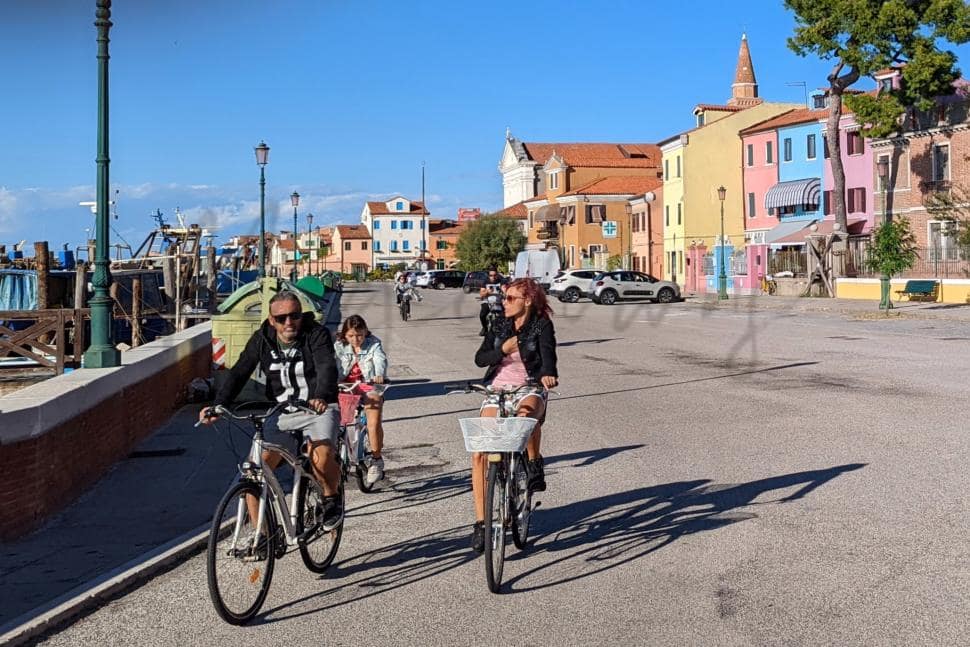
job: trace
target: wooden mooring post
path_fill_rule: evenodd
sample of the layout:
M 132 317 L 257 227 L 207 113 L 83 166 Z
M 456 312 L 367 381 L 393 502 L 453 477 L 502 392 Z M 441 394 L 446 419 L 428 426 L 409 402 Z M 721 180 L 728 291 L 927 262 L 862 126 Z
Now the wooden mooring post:
M 206 274 L 207 282 L 207 310 L 211 315 L 217 312 L 217 280 L 216 257 L 216 250 L 214 246 L 209 246 L 207 250 Z
M 138 347 L 142 342 L 141 318 L 142 312 L 142 283 L 140 275 L 132 278 L 132 302 L 131 323 L 132 347 Z
M 34 261 L 37 278 L 37 298 L 38 300 L 37 309 L 41 310 L 45 310 L 49 308 L 49 285 L 50 257 L 47 241 L 34 242 L 34 247 L 35 257 Z

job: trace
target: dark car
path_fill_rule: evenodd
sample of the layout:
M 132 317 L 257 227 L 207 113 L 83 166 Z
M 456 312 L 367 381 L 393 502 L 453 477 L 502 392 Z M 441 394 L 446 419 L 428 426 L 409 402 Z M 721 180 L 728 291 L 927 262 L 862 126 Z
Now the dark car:
M 466 274 L 461 287 L 462 287 L 463 292 L 468 293 L 482 289 L 487 283 L 487 271 L 473 271 Z
M 463 287 L 465 278 L 465 273 L 457 270 L 428 270 L 426 274 L 417 282 L 418 286 L 430 288 L 441 289 L 448 287 L 456 288 Z

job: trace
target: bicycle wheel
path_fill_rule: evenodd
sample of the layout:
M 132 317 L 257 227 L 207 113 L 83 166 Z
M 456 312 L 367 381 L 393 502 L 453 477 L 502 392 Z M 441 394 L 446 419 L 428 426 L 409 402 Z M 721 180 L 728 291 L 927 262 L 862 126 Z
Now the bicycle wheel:
M 485 553 L 486 579 L 490 592 L 498 593 L 501 585 L 505 554 L 505 513 L 508 487 L 503 464 L 490 462 L 487 477 L 484 526 L 485 534 Z
M 512 520 L 512 535 L 515 546 L 520 550 L 524 550 L 527 544 L 530 520 L 532 508 L 531 493 L 528 488 L 528 476 L 525 465 L 525 454 L 516 455 L 513 477 L 510 481 L 510 492 L 509 501 Z
M 313 478 L 306 479 L 299 490 L 297 508 L 300 512 L 296 522 L 296 535 L 303 538 L 298 543 L 300 555 L 306 567 L 314 573 L 324 573 L 335 558 L 342 537 L 343 523 L 329 531 L 321 529 L 323 501 L 324 494 L 319 484 Z M 341 478 L 338 494 L 339 503 L 344 506 L 344 484 Z M 304 533 L 312 529 L 308 536 L 303 537 Z
M 363 447 L 363 459 L 356 464 L 355 471 L 356 480 L 359 490 L 363 493 L 370 493 L 373 489 L 376 483 L 372 484 L 367 482 L 367 470 L 369 466 L 369 458 L 371 454 L 371 450 L 369 442 L 369 436 L 366 430 L 366 423 L 363 427 L 364 430 L 359 441 Z
M 219 616 L 230 624 L 241 625 L 253 618 L 259 610 L 268 592 L 272 578 L 276 556 L 276 525 L 271 506 L 267 501 L 264 526 L 259 534 L 264 538 L 254 550 L 252 540 L 257 531 L 255 521 L 250 518 L 246 502 L 247 495 L 260 498 L 263 489 L 257 483 L 242 481 L 230 488 L 216 509 L 209 535 L 207 555 L 207 575 L 210 598 Z

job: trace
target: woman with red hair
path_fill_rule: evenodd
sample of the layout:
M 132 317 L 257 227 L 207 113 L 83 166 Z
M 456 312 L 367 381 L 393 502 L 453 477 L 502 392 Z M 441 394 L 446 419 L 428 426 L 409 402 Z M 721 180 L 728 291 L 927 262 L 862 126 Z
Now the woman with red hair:
M 555 331 L 551 318 L 552 312 L 543 289 L 534 279 L 522 278 L 509 283 L 504 293 L 505 318 L 497 322 L 488 330 L 475 358 L 476 365 L 488 368 L 483 381 L 497 387 L 516 388 L 529 385 L 533 388 L 519 390 L 511 403 L 518 416 L 531 417 L 543 422 L 546 406 L 546 390 L 556 387 L 558 380 Z M 472 485 L 476 519 L 473 529 L 472 548 L 479 553 L 484 551 L 485 482 L 487 466 L 486 453 L 475 453 L 472 457 Z M 546 490 L 542 457 L 540 453 L 541 423 L 534 428 L 527 446 L 528 458 L 529 487 L 533 492 Z M 482 405 L 481 415 L 485 417 L 499 416 L 497 396 L 490 396 Z

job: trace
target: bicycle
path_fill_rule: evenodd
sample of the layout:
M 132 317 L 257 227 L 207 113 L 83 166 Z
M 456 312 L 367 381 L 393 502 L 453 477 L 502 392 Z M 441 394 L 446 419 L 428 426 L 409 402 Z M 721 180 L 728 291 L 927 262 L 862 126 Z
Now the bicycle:
M 398 294 L 400 313 L 403 321 L 408 321 L 411 317 L 411 301 L 412 297 L 416 298 L 419 302 L 423 299 L 415 292 L 413 287 L 409 287 L 405 292 Z
M 279 402 L 262 414 L 238 415 L 221 406 L 211 407 L 209 413 L 228 420 L 247 420 L 253 425 L 254 432 L 248 457 L 239 466 L 240 478 L 226 493 L 216 508 L 209 535 L 207 554 L 207 578 L 210 598 L 219 616 L 229 624 L 240 625 L 252 619 L 262 606 L 271 584 L 275 561 L 283 557 L 288 547 L 296 546 L 306 567 L 314 573 L 323 574 L 335 557 L 342 536 L 343 517 L 330 529 L 323 528 L 324 492 L 312 473 L 311 460 L 305 450 L 307 443 L 302 443 L 298 455 L 294 456 L 288 448 L 263 440 L 264 421 L 286 408 L 315 415 L 316 411 L 292 402 Z M 288 510 L 285 493 L 272 468 L 262 461 L 263 450 L 276 451 L 293 468 L 293 484 Z M 346 465 L 341 465 L 337 497 L 342 509 L 344 504 Z M 254 525 L 249 504 L 258 500 L 256 521 Z M 241 585 L 238 595 L 231 587 Z
M 353 393 L 362 382 L 338 384 L 338 397 L 341 416 L 339 445 L 341 462 L 346 475 L 353 468 L 359 490 L 364 493 L 371 492 L 375 484 L 367 484 L 366 475 L 372 461 L 367 422 L 363 402 L 363 396 Z M 384 385 L 372 385 L 377 393 L 382 395 L 388 387 Z
M 486 297 L 486 301 L 488 305 L 488 311 L 486 315 L 486 331 L 492 331 L 495 323 L 504 317 L 504 308 L 503 297 L 498 284 L 490 284 L 485 287 L 490 291 Z
M 484 528 L 485 532 L 485 564 L 486 580 L 490 591 L 497 594 L 500 590 L 505 559 L 506 529 L 510 529 L 514 545 L 520 550 L 526 550 L 531 513 L 540 504 L 532 505 L 532 492 L 528 487 L 529 476 L 526 469 L 527 457 L 524 450 L 534 428 L 539 423 L 536 419 L 516 416 L 511 407 L 513 396 L 521 390 L 535 388 L 532 384 L 512 389 L 502 389 L 475 383 L 470 383 L 456 389 L 460 385 L 445 385 L 450 394 L 478 392 L 489 396 L 498 395 L 499 417 L 464 418 L 459 420 L 467 451 L 487 453 L 488 468 L 486 479 Z

